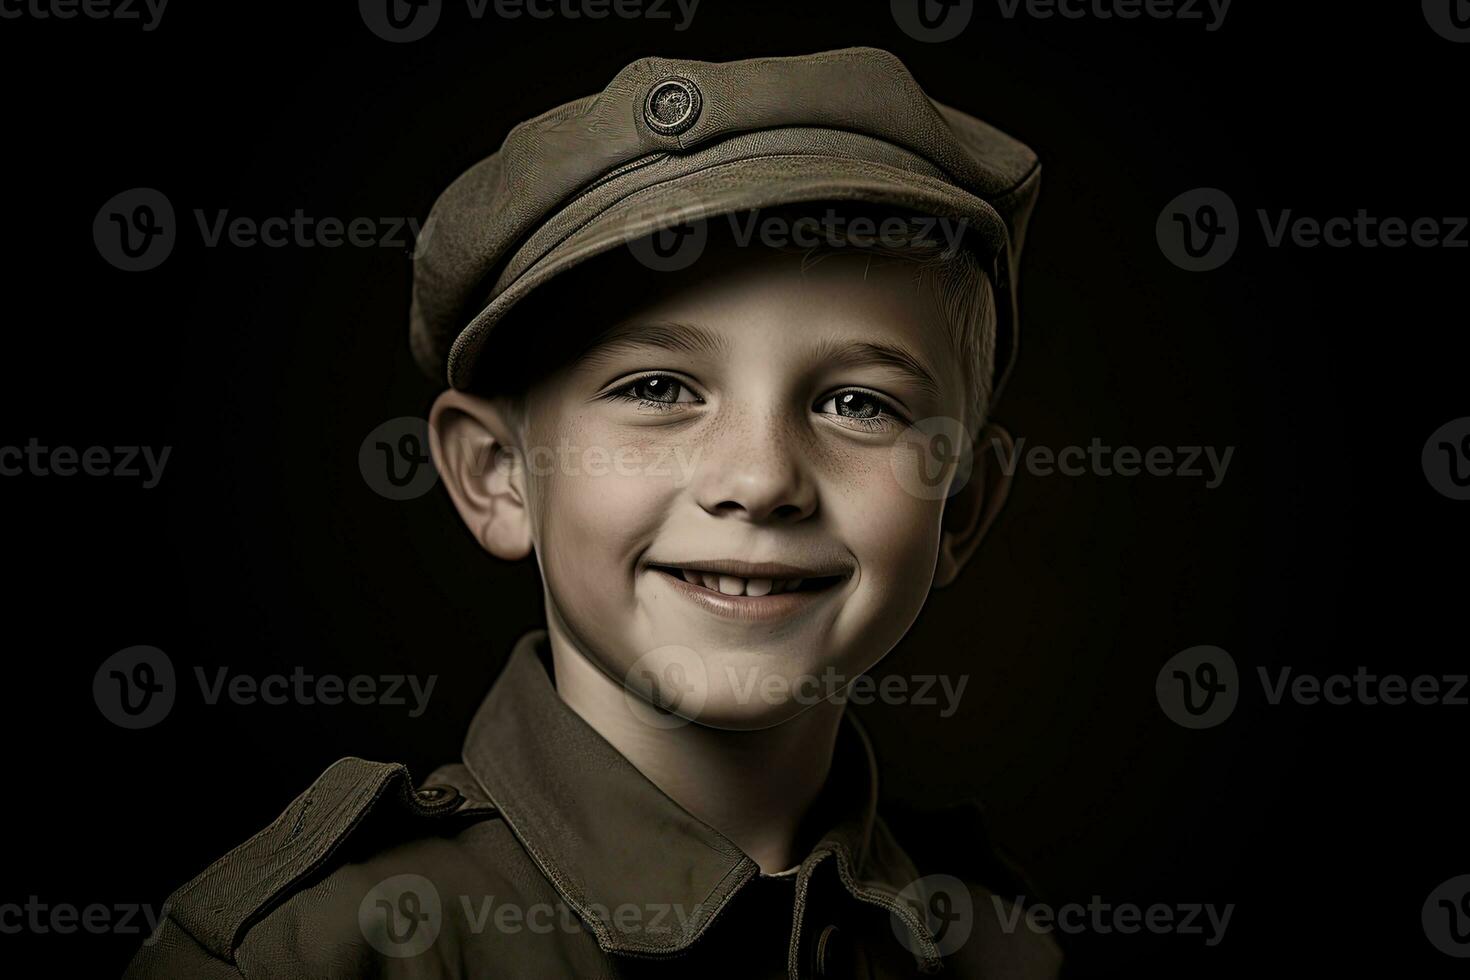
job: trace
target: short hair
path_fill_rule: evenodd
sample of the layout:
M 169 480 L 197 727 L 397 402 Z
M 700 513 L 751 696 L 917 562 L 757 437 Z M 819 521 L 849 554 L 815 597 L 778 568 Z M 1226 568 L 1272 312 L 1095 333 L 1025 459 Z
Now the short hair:
M 839 214 L 844 220 L 830 226 L 823 242 L 811 247 L 759 245 L 802 255 L 802 268 L 838 255 L 913 264 L 915 289 L 929 291 L 966 385 L 963 423 L 972 434 L 979 431 L 989 414 L 996 352 L 998 315 L 993 285 L 982 259 L 966 242 L 917 237 L 896 240 L 852 233 L 852 218 L 865 217 L 879 225 L 888 218 L 913 219 L 915 215 L 894 210 L 844 203 L 792 205 L 763 212 L 793 221 L 817 211 Z M 629 248 L 599 255 L 555 277 L 523 300 L 497 329 L 505 335 L 501 354 L 482 356 L 480 367 L 489 369 L 497 362 L 519 364 L 519 379 L 478 369 L 469 390 L 495 401 L 519 432 L 528 421 L 527 398 L 534 383 L 585 350 L 618 321 L 621 306 L 648 292 L 629 285 L 660 282 L 667 273 L 656 273 L 635 261 Z M 578 339 L 547 345 L 548 333 L 536 323 L 564 321 L 573 316 L 591 328 Z M 623 297 L 607 296 L 609 281 L 621 284 Z

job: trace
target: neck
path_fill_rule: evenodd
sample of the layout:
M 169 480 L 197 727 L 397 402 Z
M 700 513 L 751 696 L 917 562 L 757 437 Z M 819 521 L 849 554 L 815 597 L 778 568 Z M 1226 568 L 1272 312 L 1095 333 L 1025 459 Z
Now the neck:
M 656 786 L 688 812 L 731 840 L 767 874 L 786 870 L 801 860 L 799 833 L 802 821 L 821 791 L 830 767 L 844 706 L 825 701 L 774 727 L 753 731 L 717 729 L 691 723 L 669 728 L 653 727 L 637 715 L 625 696 L 625 688 L 601 671 L 553 624 L 549 632 L 558 696 Z

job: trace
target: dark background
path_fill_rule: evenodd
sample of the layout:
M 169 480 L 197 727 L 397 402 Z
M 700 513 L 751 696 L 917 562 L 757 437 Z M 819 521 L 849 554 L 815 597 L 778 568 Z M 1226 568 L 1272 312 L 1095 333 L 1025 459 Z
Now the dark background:
M 721 60 L 873 43 L 899 53 L 931 96 L 979 115 L 1034 146 L 1046 167 L 1023 267 L 1021 361 L 997 416 L 1032 445 L 1237 446 L 1221 488 L 1188 478 L 1020 476 L 1006 513 L 961 582 L 935 599 L 879 673 L 969 673 L 970 685 L 954 718 L 917 706 L 860 709 L 890 767 L 887 788 L 898 800 L 935 804 L 978 792 L 995 827 L 1053 902 L 1236 903 L 1225 941 L 1211 949 L 1199 936 L 1085 935 L 1074 939 L 1076 976 L 1208 976 L 1333 974 L 1464 975 L 1425 939 L 1419 909 L 1435 885 L 1470 870 L 1461 793 L 1466 780 L 1466 707 L 1266 705 L 1254 671 L 1465 673 L 1464 576 L 1467 507 L 1433 491 L 1419 463 L 1429 433 L 1466 412 L 1465 249 L 1267 248 L 1254 211 L 1412 218 L 1465 215 L 1462 94 L 1470 48 L 1437 37 L 1415 3 L 1356 10 L 1238 1 L 1216 33 L 1199 22 L 1003 19 L 989 2 L 958 40 L 926 45 L 897 30 L 886 4 L 703 0 L 688 31 L 664 21 L 473 20 L 453 1 L 427 40 L 390 45 L 367 31 L 355 7 L 175 2 L 152 33 L 118 21 L 0 20 L 0 76 L 5 92 L 4 378 L 0 444 L 173 446 L 160 486 L 113 478 L 0 478 L 6 565 L 5 847 L 0 902 L 153 904 L 273 818 L 340 755 L 406 761 L 418 775 L 456 757 L 463 728 L 518 635 L 542 619 L 533 565 L 501 566 L 477 550 L 440 489 L 407 503 L 384 500 L 358 472 L 358 446 L 384 420 L 425 413 L 434 392 L 406 352 L 410 262 L 406 248 L 205 248 L 192 214 L 419 217 L 453 176 L 495 149 L 512 123 L 602 87 L 629 60 L 650 54 Z M 205 705 L 192 671 L 439 674 L 429 712 L 411 721 L 403 708 Z M 1245 675 L 1241 705 L 1223 726 L 1190 732 L 1165 718 L 1153 679 L 1170 655 L 1201 643 L 1228 649 Z M 181 675 L 181 698 L 164 722 L 140 732 L 112 726 L 93 703 L 92 677 L 107 656 L 136 643 L 166 650 Z M 1214 273 L 1184 273 L 1161 255 L 1153 225 L 1168 200 L 1201 185 L 1228 191 L 1245 225 L 1236 257 Z M 179 245 L 159 269 L 127 274 L 104 262 L 92 240 L 92 218 L 114 193 L 140 186 L 163 190 L 179 215 Z M 46 957 L 78 974 L 119 974 L 139 936 L 0 934 L 0 963 Z

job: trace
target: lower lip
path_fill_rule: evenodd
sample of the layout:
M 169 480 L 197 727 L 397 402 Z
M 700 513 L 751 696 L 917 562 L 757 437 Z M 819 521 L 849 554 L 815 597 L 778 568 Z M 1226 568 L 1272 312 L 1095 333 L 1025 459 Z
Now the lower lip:
M 837 590 L 838 583 L 814 590 L 802 590 L 759 596 L 729 595 L 691 584 L 682 578 L 654 568 L 652 572 L 669 583 L 674 590 L 708 611 L 724 618 L 745 622 L 768 622 L 781 620 L 805 610 Z

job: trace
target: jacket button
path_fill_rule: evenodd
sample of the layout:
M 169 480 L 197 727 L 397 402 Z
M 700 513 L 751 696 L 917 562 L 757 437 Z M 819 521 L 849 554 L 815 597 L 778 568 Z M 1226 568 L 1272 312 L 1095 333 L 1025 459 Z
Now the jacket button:
M 669 136 L 681 134 L 693 126 L 698 119 L 702 106 L 702 96 L 697 86 L 687 77 L 670 75 L 656 82 L 648 91 L 644 105 L 644 118 L 650 129 L 659 134 Z
M 461 797 L 457 790 L 451 787 L 440 785 L 423 786 L 415 791 L 415 796 L 420 804 L 438 809 L 447 809 L 458 803 Z
M 851 977 L 852 965 L 845 939 L 836 925 L 827 925 L 822 931 L 817 939 L 815 951 L 815 976 L 824 980 Z

